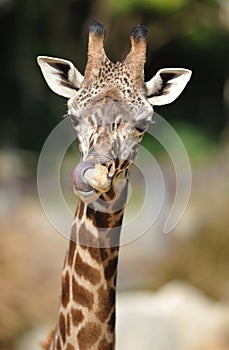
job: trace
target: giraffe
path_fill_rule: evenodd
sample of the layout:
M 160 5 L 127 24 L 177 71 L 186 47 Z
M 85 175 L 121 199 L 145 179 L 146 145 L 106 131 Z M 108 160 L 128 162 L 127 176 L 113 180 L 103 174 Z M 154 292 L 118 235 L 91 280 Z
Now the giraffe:
M 150 81 L 144 83 L 144 68 L 146 52 L 147 30 L 143 25 L 138 25 L 133 28 L 130 35 L 131 47 L 130 51 L 122 62 L 113 63 L 108 58 L 104 49 L 104 40 L 106 31 L 103 25 L 96 21 L 91 21 L 89 26 L 88 59 L 84 77 L 69 60 L 45 56 L 38 56 L 38 63 L 45 79 L 51 90 L 67 99 L 68 116 L 71 120 L 77 134 L 81 156 L 80 162 L 73 171 L 73 189 L 78 198 L 78 202 L 72 228 L 70 242 L 63 269 L 59 313 L 57 325 L 43 344 L 43 348 L 49 350 L 115 350 L 115 325 L 116 311 L 115 307 L 117 270 L 120 234 L 127 195 L 129 169 L 137 154 L 141 140 L 153 116 L 153 106 L 171 103 L 180 95 L 192 75 L 190 69 L 176 68 L 160 69 Z

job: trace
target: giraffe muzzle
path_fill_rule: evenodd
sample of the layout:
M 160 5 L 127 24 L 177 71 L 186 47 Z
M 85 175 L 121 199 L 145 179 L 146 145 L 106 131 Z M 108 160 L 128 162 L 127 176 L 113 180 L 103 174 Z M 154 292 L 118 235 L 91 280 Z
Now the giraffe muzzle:
M 92 198 L 95 200 L 98 195 L 102 193 L 106 192 L 110 189 L 111 183 L 111 179 L 108 175 L 108 168 L 100 163 L 96 164 L 92 161 L 88 160 L 87 161 L 83 161 L 79 163 L 76 167 L 73 172 L 73 182 L 76 192 L 82 197 L 89 200 Z

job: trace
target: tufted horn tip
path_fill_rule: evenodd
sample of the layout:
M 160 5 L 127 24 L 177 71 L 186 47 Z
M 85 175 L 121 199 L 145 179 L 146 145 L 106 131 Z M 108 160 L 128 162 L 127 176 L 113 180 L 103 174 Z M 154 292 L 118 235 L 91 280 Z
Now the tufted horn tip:
M 138 25 L 134 27 L 133 28 L 131 32 L 131 36 L 135 41 L 139 42 L 143 40 L 146 40 L 148 35 L 148 31 L 147 28 L 143 25 Z
M 146 57 L 146 53 L 147 39 L 148 32 L 147 28 L 143 25 L 137 25 L 131 30 L 130 39 L 131 43 L 131 47 L 130 51 L 126 57 L 125 62 L 126 66 L 130 65 L 132 72 L 133 77 L 135 77 L 135 83 L 140 85 L 138 86 L 142 86 L 142 82 L 144 78 L 144 66 Z
M 134 62 L 135 65 L 140 67 L 145 64 L 144 63 L 145 61 L 146 47 L 148 30 L 147 29 L 144 25 L 138 25 L 134 27 L 133 26 L 130 37 L 131 45 L 131 49 L 129 53 L 126 58 L 127 63 L 128 62 Z
M 102 24 L 95 20 L 91 20 L 93 21 L 90 21 L 89 28 L 89 33 L 92 33 L 99 36 L 105 37 L 106 33 L 106 29 L 105 28 Z
M 95 20 L 93 20 L 89 23 L 89 27 L 88 50 L 88 59 L 84 77 L 84 84 L 88 84 L 93 81 L 97 76 L 98 78 L 99 71 L 98 67 L 102 66 L 102 62 L 107 59 L 106 54 L 104 48 L 104 40 L 106 32 L 105 27 L 100 23 Z

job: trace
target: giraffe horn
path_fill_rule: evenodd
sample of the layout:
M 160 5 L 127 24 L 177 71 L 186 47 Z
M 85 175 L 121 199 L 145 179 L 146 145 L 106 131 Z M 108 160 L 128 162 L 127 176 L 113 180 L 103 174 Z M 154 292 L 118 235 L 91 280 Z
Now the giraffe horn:
M 146 27 L 143 25 L 138 25 L 134 27 L 133 28 L 130 35 L 131 47 L 131 49 L 125 60 L 125 64 L 131 65 L 132 71 L 132 72 L 135 76 L 137 78 L 141 79 L 141 83 L 142 83 L 142 79 L 144 75 L 144 66 L 146 58 L 146 48 L 148 31 Z
M 145 61 L 146 48 L 146 44 L 148 33 L 148 32 L 147 28 L 143 25 L 138 25 L 134 27 L 133 26 L 130 37 L 131 44 L 131 48 L 130 52 L 128 56 L 130 56 L 134 59 L 138 59 L 140 58 Z
M 92 20 L 89 25 L 89 31 L 88 52 L 88 59 L 86 68 L 85 73 L 85 81 L 92 80 L 97 76 L 102 62 L 106 58 L 106 54 L 104 50 L 104 39 L 106 34 L 106 30 L 104 26 L 100 23 L 94 20 Z

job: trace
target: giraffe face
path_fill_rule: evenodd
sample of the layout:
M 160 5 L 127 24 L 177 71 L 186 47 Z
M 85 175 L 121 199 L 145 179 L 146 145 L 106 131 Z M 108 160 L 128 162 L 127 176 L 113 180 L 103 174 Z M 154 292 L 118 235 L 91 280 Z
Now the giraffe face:
M 77 132 L 80 146 L 81 156 L 81 162 L 75 169 L 73 175 L 73 180 L 76 192 L 82 198 L 88 201 L 101 193 L 107 192 L 117 179 L 126 177 L 129 167 L 133 162 L 137 154 L 141 140 L 152 118 L 153 110 L 151 106 L 136 106 L 130 105 L 125 102 L 106 102 L 102 101 L 98 104 L 85 109 L 79 110 L 76 114 L 74 109 L 69 109 L 73 125 Z
M 131 42 L 131 49 L 124 62 L 112 63 L 105 54 L 103 43 L 105 35 L 105 28 L 99 22 L 91 21 L 89 28 L 88 59 L 84 76 L 78 71 L 70 61 L 43 56 L 38 57 L 38 61 L 45 79 L 52 90 L 58 94 L 68 98 L 68 113 L 77 132 L 80 145 L 81 156 L 81 162 L 73 171 L 73 180 L 77 194 L 86 202 L 94 201 L 100 194 L 108 192 L 116 180 L 121 177 L 125 177 L 129 167 L 134 160 L 141 140 L 153 115 L 153 106 L 170 103 L 178 97 L 191 77 L 191 71 L 187 69 L 176 68 L 162 69 L 149 81 L 144 84 L 144 69 L 147 31 L 144 26 L 137 26 L 133 28 L 130 38 Z

